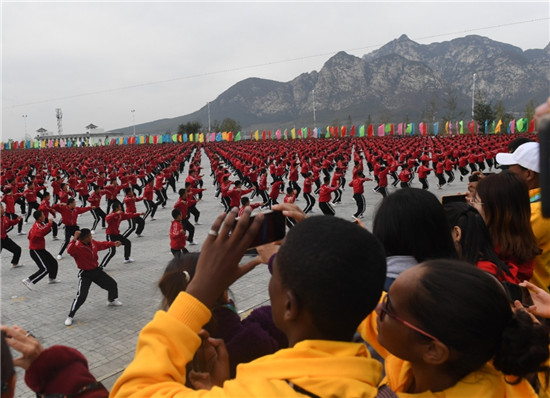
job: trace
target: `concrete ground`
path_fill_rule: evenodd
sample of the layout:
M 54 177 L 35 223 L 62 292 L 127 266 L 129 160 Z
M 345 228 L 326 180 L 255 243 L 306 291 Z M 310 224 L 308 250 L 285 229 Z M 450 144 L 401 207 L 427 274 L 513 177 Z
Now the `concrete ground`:
M 118 284 L 121 307 L 107 307 L 107 293 L 95 285 L 91 286 L 87 300 L 77 313 L 72 326 L 66 327 L 64 323 L 77 290 L 77 268 L 72 258 L 65 253 L 59 264 L 58 278 L 63 282 L 51 285 L 47 283 L 47 277 L 37 283 L 31 292 L 20 281 L 35 272 L 36 266 L 29 256 L 27 235 L 18 236 L 13 229 L 8 235 L 23 248 L 21 262 L 25 266 L 15 269 L 10 268 L 11 252 L 1 251 L 1 324 L 17 325 L 29 331 L 39 339 L 44 347 L 58 344 L 72 346 L 81 351 L 88 360 L 91 372 L 109 389 L 133 357 L 138 333 L 160 307 L 161 295 L 156 285 L 172 255 L 169 246 L 169 229 L 171 221 L 171 209 L 178 196 L 170 190 L 168 194 L 169 200 L 166 209 L 158 209 L 155 221 L 148 221 L 142 238 L 131 235 L 133 264 L 123 264 L 123 251 L 121 247 L 106 268 L 106 272 L 114 278 Z M 260 265 L 233 285 L 231 289 L 239 312 L 245 312 L 255 307 L 269 303 L 267 288 L 269 276 L 266 266 Z M 192 252 L 199 251 L 213 220 L 224 209 L 215 197 L 208 159 L 203 153 L 202 162 L 206 192 L 198 205 L 201 225 L 196 226 L 196 241 L 200 244 L 187 247 Z M 367 207 L 363 221 L 367 228 L 371 229 L 374 210 L 382 198 L 380 194 L 373 192 L 375 182 L 367 182 L 364 187 Z M 348 186 L 343 194 L 342 203 L 335 207 L 337 216 L 350 220 L 356 209 L 352 189 Z M 452 185 L 438 190 L 436 177 L 432 173 L 429 177 L 430 189 L 437 197 L 466 191 L 466 182 L 455 181 Z M 18 369 L 17 397 L 35 397 L 23 381 L 23 371 Z M 52 241 L 51 233 L 46 239 L 46 249 L 56 256 L 62 244 L 62 240 Z M 93 222 L 92 216 L 89 212 L 79 216 L 80 228 L 90 228 Z M 105 230 L 99 229 L 93 239 L 105 241 Z M 176 186 L 183 188 L 187 167 Z M 351 166 L 346 175 L 348 184 L 351 179 Z M 22 228 L 27 233 L 31 226 L 30 221 Z M 421 188 L 420 184 L 416 178 L 411 186 Z M 301 197 L 297 204 L 304 208 L 305 200 Z M 143 203 L 138 201 L 138 211 L 144 211 Z M 316 203 L 314 215 L 322 214 Z M 126 227 L 126 222 L 122 222 L 121 231 Z M 59 237 L 63 236 L 65 230 L 60 230 Z M 389 192 L 397 189 L 390 186 Z

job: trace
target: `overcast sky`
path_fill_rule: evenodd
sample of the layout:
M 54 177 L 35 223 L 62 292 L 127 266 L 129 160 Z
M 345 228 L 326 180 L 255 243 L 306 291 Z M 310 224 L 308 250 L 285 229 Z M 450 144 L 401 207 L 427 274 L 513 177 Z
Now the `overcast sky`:
M 331 56 L 342 50 L 361 57 L 403 34 L 422 44 L 445 41 L 471 34 L 481 35 L 525 49 L 545 47 L 549 41 L 549 1 L 535 2 L 376 2 L 274 3 L 252 2 L 239 3 L 215 2 L 2 2 L 2 140 L 23 139 L 26 131 L 33 138 L 40 127 L 57 133 L 56 108 L 63 109 L 63 133 L 83 133 L 87 125 L 92 123 L 106 130 L 129 126 L 150 121 L 184 115 L 197 110 L 239 81 L 251 76 L 286 82 L 305 72 L 318 71 Z

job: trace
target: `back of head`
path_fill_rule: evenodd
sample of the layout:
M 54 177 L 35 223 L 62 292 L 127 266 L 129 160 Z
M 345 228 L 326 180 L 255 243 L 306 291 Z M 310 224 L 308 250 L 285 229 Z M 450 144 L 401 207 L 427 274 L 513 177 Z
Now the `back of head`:
M 381 245 L 371 233 L 353 223 L 337 218 L 324 216 L 310 217 L 297 224 L 287 235 L 277 255 L 277 262 L 283 285 L 291 290 L 299 302 L 309 313 L 317 329 L 329 340 L 350 341 L 358 325 L 376 306 L 382 291 L 386 272 L 385 254 Z
M 513 312 L 508 298 L 502 285 L 491 275 L 475 267 L 457 260 L 440 259 L 427 261 L 418 265 L 423 272 L 416 285 L 414 294 L 410 294 L 407 304 L 411 315 L 419 322 L 422 329 L 435 336 L 451 349 L 450 359 L 444 364 L 446 370 L 460 378 L 479 368 L 493 358 L 495 367 L 504 373 L 522 377 L 530 373 L 546 369 L 543 365 L 549 355 L 548 345 L 549 341 L 548 332 L 545 327 L 534 323 L 529 314 L 524 311 Z
M 452 232 L 454 227 L 460 227 L 459 254 L 459 258 L 472 264 L 476 265 L 479 260 L 488 260 L 494 263 L 497 267 L 499 273 L 503 272 L 511 276 L 510 270 L 507 264 L 500 260 L 494 251 L 494 247 L 492 243 L 488 229 L 480 213 L 472 206 L 463 202 L 452 202 L 444 205 L 444 210 L 448 220 Z
M 456 253 L 445 214 L 442 206 L 435 196 L 429 192 L 421 189 L 410 188 L 396 191 L 383 199 L 375 215 L 373 226 L 373 232 L 383 245 L 387 256 L 405 255 L 412 256 L 419 262 L 433 258 L 451 258 L 456 257 Z
M 162 309 L 167 310 L 180 292 L 185 291 L 194 274 L 200 253 L 187 253 L 182 256 L 173 258 L 168 264 L 163 275 L 159 281 L 158 286 L 164 296 L 161 304 Z
M 531 261 L 539 252 L 530 222 L 531 211 L 528 188 L 525 182 L 518 176 L 508 171 L 504 171 L 500 173 L 488 176 L 480 180 L 477 186 L 477 194 L 480 198 L 482 203 L 485 221 L 494 244 L 499 247 L 503 256 L 511 258 L 521 263 Z

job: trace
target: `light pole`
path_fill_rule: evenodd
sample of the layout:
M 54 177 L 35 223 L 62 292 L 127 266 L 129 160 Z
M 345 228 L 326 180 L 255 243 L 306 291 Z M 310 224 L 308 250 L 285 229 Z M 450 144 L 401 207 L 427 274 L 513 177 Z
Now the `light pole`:
M 211 126 L 210 109 L 210 102 L 207 102 L 208 121 L 208 133 L 212 132 L 211 131 Z
M 28 115 L 25 114 L 21 116 L 24 118 L 25 135 L 25 140 L 27 140 L 27 135 L 28 137 L 27 130 L 27 125 L 26 120 Z
M 474 119 L 474 115 L 475 99 L 475 89 L 476 77 L 476 73 L 473 74 L 473 79 L 472 96 L 472 120 Z
M 316 129 L 316 119 L 315 98 L 315 91 L 313 88 L 312 92 L 313 102 L 313 112 L 314 126 Z
M 136 133 L 135 124 L 135 109 L 132 109 L 131 112 L 132 112 L 133 122 L 133 135 L 135 138 Z

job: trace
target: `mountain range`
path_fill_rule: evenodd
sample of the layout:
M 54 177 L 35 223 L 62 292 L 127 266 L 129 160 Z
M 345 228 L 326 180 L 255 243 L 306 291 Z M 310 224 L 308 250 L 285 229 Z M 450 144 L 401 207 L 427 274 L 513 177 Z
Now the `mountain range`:
M 413 121 L 433 121 L 471 117 L 472 87 L 475 78 L 476 100 L 494 104 L 500 100 L 507 111 L 516 117 L 523 117 L 528 103 L 538 104 L 545 101 L 550 92 L 550 43 L 543 49 L 525 50 L 481 36 L 473 35 L 439 43 L 420 44 L 403 35 L 378 49 L 360 58 L 341 51 L 329 58 L 320 70 L 302 74 L 287 83 L 258 78 L 248 78 L 237 83 L 218 96 L 210 105 L 210 120 L 233 119 L 241 125 L 243 132 L 256 130 L 314 126 L 313 107 L 315 103 L 315 122 L 316 126 Z M 191 121 L 199 121 L 205 128 L 208 123 L 207 105 L 190 114 L 136 125 L 136 132 L 154 134 L 177 131 L 179 125 Z M 134 127 L 128 126 L 111 132 L 131 134 Z

